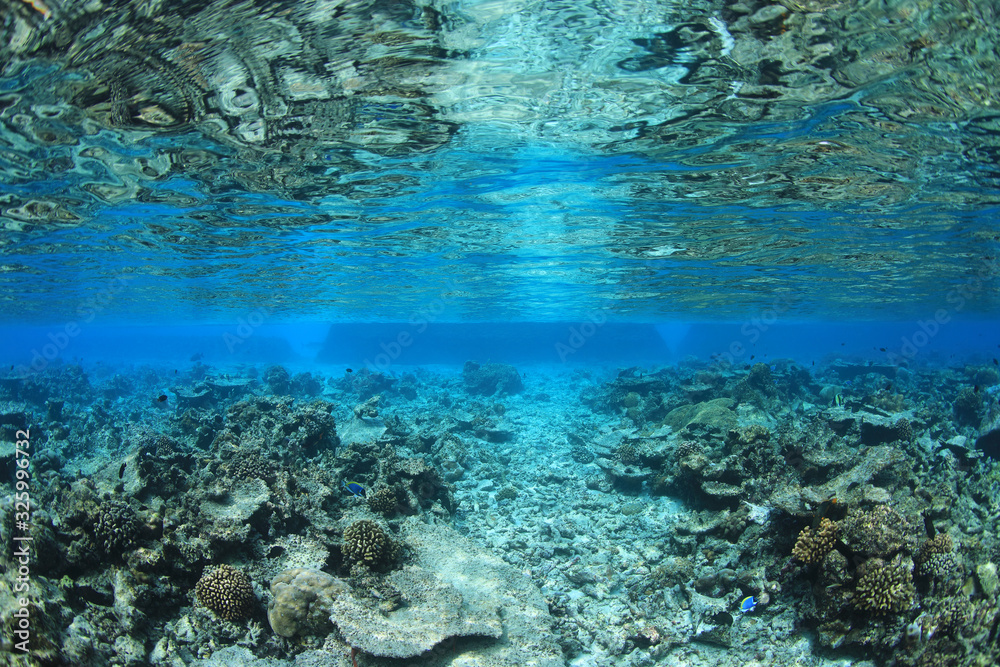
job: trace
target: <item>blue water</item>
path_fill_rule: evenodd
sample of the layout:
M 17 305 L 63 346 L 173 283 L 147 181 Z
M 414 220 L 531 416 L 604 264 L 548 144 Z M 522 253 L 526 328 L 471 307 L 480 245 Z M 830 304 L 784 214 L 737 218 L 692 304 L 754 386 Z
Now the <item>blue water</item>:
M 995 572 L 1000 560 L 1000 115 L 1000 11 L 993 0 L 911 2 L 599 0 L 312 0 L 261 2 L 0 0 L 0 456 L 3 494 L 30 493 L 31 511 L 1 505 L 0 568 L 12 585 L 0 591 L 0 649 L 36 665 L 130 665 L 321 664 L 520 665 L 997 664 L 1000 604 Z M 279 588 L 305 567 L 304 596 L 329 585 L 311 619 L 287 621 Z M 230 609 L 203 592 L 220 564 L 242 571 L 244 600 Z M 838 532 L 814 563 L 795 551 L 829 520 Z M 428 590 L 444 591 L 465 617 L 442 630 L 450 612 L 420 607 Z M 391 549 L 355 550 L 352 532 L 382 530 Z M 11 557 L 19 530 L 34 539 L 30 567 Z M 30 601 L 10 594 L 20 567 L 29 567 Z M 885 609 L 866 597 L 867 589 L 894 591 Z

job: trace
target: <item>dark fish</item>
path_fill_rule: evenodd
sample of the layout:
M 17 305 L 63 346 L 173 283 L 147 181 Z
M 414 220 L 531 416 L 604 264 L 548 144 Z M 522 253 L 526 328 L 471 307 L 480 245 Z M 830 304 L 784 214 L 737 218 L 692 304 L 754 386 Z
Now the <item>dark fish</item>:
M 346 372 L 348 373 L 352 373 L 354 371 L 350 368 L 346 368 Z
M 974 393 L 978 394 L 980 392 L 980 388 L 979 385 L 974 385 Z
M 174 373 L 175 374 L 179 373 L 178 372 L 175 368 Z
M 995 358 L 993 358 L 992 362 L 993 360 L 994 365 L 1000 365 L 1000 362 Z
M 744 370 L 748 370 L 752 367 L 748 364 L 747 364 L 744 366 Z
M 127 465 L 127 463 L 123 462 L 120 467 L 118 475 L 119 479 L 123 479 L 124 473 L 126 469 Z
M 756 356 L 752 354 L 750 357 L 750 360 L 753 360 L 755 357 Z
M 812 364 L 814 366 L 815 366 L 815 362 L 813 359 Z
M 925 530 L 929 538 L 933 538 L 936 534 L 936 530 L 930 517 L 923 515 L 923 518 Z
M 164 402 L 168 400 L 168 397 L 165 395 L 160 395 L 157 399 L 158 402 Z
M 846 344 L 847 343 L 843 342 L 842 341 L 841 346 L 845 346 Z
M 882 347 L 878 349 L 882 352 L 886 352 L 886 348 L 884 347 Z
M 834 497 L 822 502 L 819 506 L 814 517 L 814 519 L 812 527 L 814 531 L 818 529 L 822 518 L 824 518 L 831 508 L 837 504 L 837 499 Z

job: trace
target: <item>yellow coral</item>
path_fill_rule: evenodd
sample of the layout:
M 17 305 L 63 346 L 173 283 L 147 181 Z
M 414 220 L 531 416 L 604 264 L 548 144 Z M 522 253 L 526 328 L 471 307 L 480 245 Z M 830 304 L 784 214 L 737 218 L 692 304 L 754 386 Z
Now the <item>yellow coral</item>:
M 914 593 L 910 569 L 898 557 L 891 563 L 887 564 L 882 559 L 874 558 L 867 561 L 859 568 L 859 577 L 855 591 L 855 605 L 860 609 L 876 614 L 884 614 L 903 611 L 910 606 Z
M 801 531 L 791 553 L 795 559 L 808 564 L 819 564 L 833 548 L 839 533 L 839 526 L 831 520 L 825 517 L 821 520 L 815 533 L 809 525 Z

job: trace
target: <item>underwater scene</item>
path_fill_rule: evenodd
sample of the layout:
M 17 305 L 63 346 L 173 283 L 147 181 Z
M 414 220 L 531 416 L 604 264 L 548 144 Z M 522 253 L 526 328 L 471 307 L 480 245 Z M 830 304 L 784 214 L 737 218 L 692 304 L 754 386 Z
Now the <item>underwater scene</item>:
M 1000 3 L 984 0 L 0 0 L 0 665 L 104 667 L 763 667 L 988 667 L 1000 662 Z

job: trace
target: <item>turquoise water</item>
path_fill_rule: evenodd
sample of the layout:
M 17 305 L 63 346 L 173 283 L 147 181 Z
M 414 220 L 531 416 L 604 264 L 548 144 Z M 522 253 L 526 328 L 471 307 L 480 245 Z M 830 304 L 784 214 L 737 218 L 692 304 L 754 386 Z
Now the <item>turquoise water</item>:
M 0 0 L 0 459 L 5 463 L 0 658 L 7 664 L 293 665 L 993 664 L 998 655 L 1000 388 L 1000 108 L 998 7 L 993 1 L 665 0 L 337 0 L 189 2 L 174 0 Z M 813 563 L 801 549 L 827 520 L 837 535 Z M 12 553 L 25 534 L 34 540 L 30 567 Z M 31 493 L 31 511 L 17 508 L 15 493 Z M 446 559 L 435 544 L 457 544 Z

